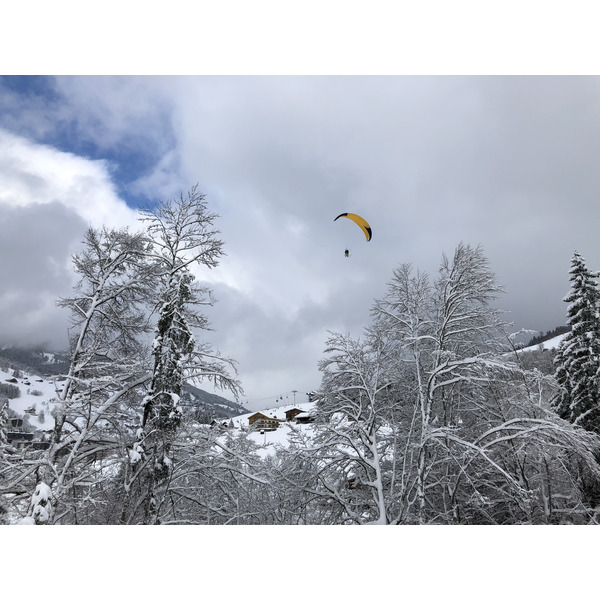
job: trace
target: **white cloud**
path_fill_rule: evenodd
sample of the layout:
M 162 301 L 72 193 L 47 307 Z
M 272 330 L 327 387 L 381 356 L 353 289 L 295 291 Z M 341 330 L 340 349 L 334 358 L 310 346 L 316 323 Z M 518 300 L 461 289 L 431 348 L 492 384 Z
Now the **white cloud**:
M 103 161 L 94 161 L 72 154 L 60 151 L 46 145 L 40 145 L 0 129 L 0 173 L 2 173 L 2 187 L 0 191 L 0 203 L 11 207 L 58 202 L 79 216 L 88 224 L 96 226 L 103 224 L 110 227 L 135 226 L 136 212 L 128 207 L 118 196 L 110 174 L 110 165 Z
M 0 344 L 49 344 L 56 348 L 65 348 L 68 317 L 67 311 L 56 307 L 57 298 L 70 294 L 74 276 L 71 266 L 71 256 L 77 249 L 86 228 L 90 226 L 136 227 L 136 212 L 127 207 L 117 196 L 106 163 L 92 161 L 39 144 L 0 130 L 0 172 L 3 176 L 0 191 L 0 282 Z

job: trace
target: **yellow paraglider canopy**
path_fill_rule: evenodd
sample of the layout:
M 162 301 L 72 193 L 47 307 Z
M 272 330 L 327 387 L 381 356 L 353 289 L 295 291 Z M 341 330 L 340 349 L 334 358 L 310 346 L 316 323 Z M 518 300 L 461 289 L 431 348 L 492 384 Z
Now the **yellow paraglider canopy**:
M 341 217 L 345 217 L 355 222 L 362 230 L 366 237 L 367 242 L 371 240 L 372 235 L 372 231 L 370 226 L 366 220 L 360 216 L 356 214 L 350 213 L 343 213 L 339 215 L 333 220 L 335 221 Z

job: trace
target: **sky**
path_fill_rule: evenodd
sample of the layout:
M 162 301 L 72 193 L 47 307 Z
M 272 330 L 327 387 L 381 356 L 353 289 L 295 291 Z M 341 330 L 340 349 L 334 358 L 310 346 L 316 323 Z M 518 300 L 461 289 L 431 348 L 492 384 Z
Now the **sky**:
M 574 250 L 581 252 L 591 270 L 600 268 L 597 191 L 600 187 L 600 77 L 587 76 L 4 76 L 0 78 L 0 281 L 0 340 L 4 343 L 65 345 L 68 314 L 55 306 L 57 298 L 69 294 L 74 281 L 69 262 L 88 226 L 136 227 L 137 208 L 187 193 L 196 183 L 217 215 L 226 254 L 216 270 L 198 272 L 199 278 L 213 288 L 218 303 L 206 312 L 215 329 L 204 338 L 237 362 L 248 408 L 259 408 L 296 390 L 298 401 L 321 383 L 317 367 L 329 330 L 359 335 L 367 324 L 374 299 L 382 296 L 395 268 L 405 262 L 434 276 L 443 253 L 451 255 L 459 241 L 482 247 L 506 293 L 498 301 L 515 327 L 546 331 L 565 323 L 568 271 Z M 342 212 L 357 212 L 369 221 L 374 235 L 368 244 L 359 228 L 346 219 L 333 220 Z

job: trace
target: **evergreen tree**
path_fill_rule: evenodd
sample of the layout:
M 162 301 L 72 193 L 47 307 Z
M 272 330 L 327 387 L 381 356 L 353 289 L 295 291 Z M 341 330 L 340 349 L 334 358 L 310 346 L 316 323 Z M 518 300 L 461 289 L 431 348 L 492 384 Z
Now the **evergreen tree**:
M 557 413 L 563 418 L 588 430 L 600 433 L 600 314 L 598 308 L 600 293 L 596 279 L 599 274 L 589 271 L 580 253 L 574 252 L 570 272 L 571 289 L 563 301 L 569 303 L 567 311 L 567 323 L 571 326 L 571 330 L 565 337 L 560 345 L 555 359 L 556 371 L 556 379 L 560 388 L 554 402 Z
M 191 269 L 200 266 L 211 268 L 216 267 L 221 256 L 223 243 L 218 237 L 219 231 L 212 227 L 217 215 L 210 213 L 204 196 L 198 193 L 194 187 L 187 197 L 159 203 L 155 209 L 142 210 L 142 221 L 149 223 L 147 230 L 153 246 L 150 256 L 156 265 L 158 290 L 154 309 L 158 317 L 153 346 L 153 366 L 150 387 L 143 404 L 144 412 L 138 439 L 133 449 L 135 458 L 131 478 L 141 481 L 140 501 L 136 506 L 143 509 L 143 523 L 159 523 L 160 508 L 173 473 L 173 445 L 182 415 L 179 404 L 185 379 L 209 379 L 217 386 L 231 390 L 236 396 L 240 390 L 239 383 L 229 375 L 229 369 L 235 370 L 235 361 L 222 357 L 209 343 L 201 343 L 194 337 L 194 330 L 209 330 L 209 322 L 197 307 L 214 304 L 211 290 L 197 284 Z M 129 522 L 135 516 L 126 509 L 123 518 Z

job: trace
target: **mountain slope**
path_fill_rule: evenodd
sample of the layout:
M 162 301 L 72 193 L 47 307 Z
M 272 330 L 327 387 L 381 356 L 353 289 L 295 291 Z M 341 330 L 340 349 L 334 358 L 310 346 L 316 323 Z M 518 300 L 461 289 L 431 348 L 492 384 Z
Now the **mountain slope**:
M 184 411 L 189 413 L 198 421 L 204 423 L 209 423 L 215 420 L 229 418 L 243 414 L 248 411 L 240 405 L 232 401 L 226 399 L 216 394 L 207 392 L 188 383 L 184 383 L 181 398 L 181 405 Z
M 552 350 L 557 349 L 561 342 L 568 333 L 563 333 L 544 341 L 518 350 L 517 352 L 528 352 L 542 350 Z
M 67 352 L 49 352 L 41 348 L 28 349 L 12 346 L 0 348 L 0 368 L 27 371 L 28 373 L 40 376 L 48 376 L 64 374 L 68 371 L 69 365 L 69 360 Z
M 54 420 L 51 414 L 58 394 L 64 386 L 64 375 L 68 372 L 69 362 L 67 353 L 48 352 L 43 349 L 28 349 L 16 347 L 0 348 L 0 384 L 7 387 L 0 387 L 0 405 L 7 401 L 12 416 L 25 419 L 25 428 L 29 427 L 33 430 L 48 430 L 54 428 Z M 203 423 L 209 423 L 214 419 L 226 419 L 248 412 L 241 405 L 213 393 L 208 392 L 185 382 L 181 402 L 184 412 Z

